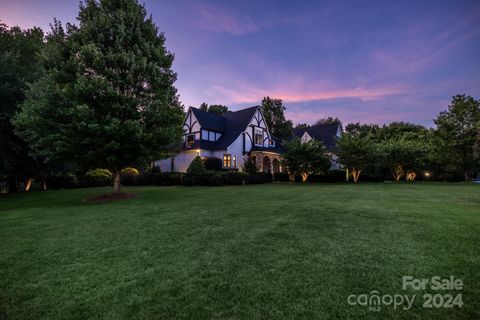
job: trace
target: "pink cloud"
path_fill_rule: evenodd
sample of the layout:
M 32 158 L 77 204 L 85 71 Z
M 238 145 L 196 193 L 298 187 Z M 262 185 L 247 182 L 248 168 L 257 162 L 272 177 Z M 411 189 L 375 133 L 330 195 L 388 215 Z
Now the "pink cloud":
M 420 122 L 424 124 L 432 125 L 432 119 L 442 110 L 443 105 L 441 101 L 434 101 L 436 108 L 432 109 L 432 101 L 406 95 L 398 100 L 393 101 L 387 97 L 375 103 L 358 101 L 354 100 L 345 102 L 339 101 L 338 105 L 334 103 L 330 103 L 296 104 L 295 103 L 287 105 L 286 117 L 296 123 L 307 123 L 311 124 L 321 118 L 331 116 L 340 118 L 344 125 L 357 122 L 373 124 L 385 124 L 394 121 Z M 397 107 L 392 107 L 393 103 Z M 408 106 L 404 105 L 405 101 Z
M 254 20 L 250 16 L 236 17 L 233 14 L 222 9 L 208 4 L 202 3 L 204 4 L 195 4 L 194 7 L 199 16 L 199 20 L 195 24 L 198 28 L 219 32 L 223 32 L 238 36 L 252 33 L 258 31 L 258 27 Z
M 207 95 L 215 98 L 230 104 L 257 103 L 265 96 L 269 96 L 281 99 L 285 102 L 303 102 L 325 100 L 344 98 L 357 98 L 366 101 L 376 100 L 382 97 L 406 92 L 411 89 L 407 86 L 403 85 L 389 86 L 367 87 L 360 86 L 348 88 L 327 88 L 333 86 L 325 83 L 321 83 L 309 88 L 303 88 L 289 81 L 289 89 L 283 86 L 269 89 L 260 88 L 246 84 L 241 84 L 234 88 L 217 85 L 212 86 L 207 92 Z

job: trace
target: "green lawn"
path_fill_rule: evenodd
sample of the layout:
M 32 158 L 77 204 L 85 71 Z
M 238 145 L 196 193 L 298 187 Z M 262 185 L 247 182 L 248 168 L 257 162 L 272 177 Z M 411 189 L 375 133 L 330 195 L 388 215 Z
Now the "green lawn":
M 82 201 L 87 197 L 111 191 L 105 188 L 54 191 L 2 196 L 0 200 L 0 319 L 120 319 L 124 318 L 195 319 L 354 319 L 362 318 L 403 319 L 480 319 L 480 184 L 371 184 L 260 185 L 221 187 L 137 187 L 124 190 L 141 194 L 141 198 L 101 204 L 89 204 Z M 403 275 L 424 278 L 454 276 L 463 280 L 463 308 L 422 309 L 423 294 L 431 291 L 402 290 Z M 347 299 L 351 294 L 369 294 L 373 289 L 382 294 L 417 294 L 412 310 L 406 311 L 383 305 L 380 311 L 369 311 L 367 307 L 348 304 Z

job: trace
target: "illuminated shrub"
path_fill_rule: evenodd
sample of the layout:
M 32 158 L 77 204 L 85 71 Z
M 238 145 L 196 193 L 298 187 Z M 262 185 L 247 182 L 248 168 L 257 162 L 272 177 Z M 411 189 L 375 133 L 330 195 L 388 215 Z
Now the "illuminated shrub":
M 132 167 L 128 167 L 121 170 L 122 175 L 123 174 L 138 175 L 139 175 L 139 173 L 138 169 Z
M 88 171 L 85 175 L 88 180 L 90 186 L 105 186 L 110 185 L 112 178 L 112 174 L 108 169 L 96 168 L 98 169 L 93 169 Z

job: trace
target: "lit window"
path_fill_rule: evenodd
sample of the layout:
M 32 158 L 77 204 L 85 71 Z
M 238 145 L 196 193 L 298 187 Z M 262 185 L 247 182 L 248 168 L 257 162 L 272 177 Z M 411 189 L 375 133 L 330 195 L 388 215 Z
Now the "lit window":
M 194 143 L 195 138 L 194 134 L 189 134 L 188 136 L 187 134 L 186 141 L 186 145 L 187 147 L 191 147 Z
M 223 157 L 223 167 L 227 168 L 231 167 L 231 155 L 228 154 L 224 154 Z
M 236 160 L 236 156 L 234 154 L 233 157 L 233 167 L 236 168 L 237 166 Z
M 275 140 L 271 139 L 270 138 L 269 143 L 271 147 L 275 147 Z
M 263 143 L 263 130 L 257 130 L 256 128 L 255 133 L 255 144 L 258 145 L 262 145 Z

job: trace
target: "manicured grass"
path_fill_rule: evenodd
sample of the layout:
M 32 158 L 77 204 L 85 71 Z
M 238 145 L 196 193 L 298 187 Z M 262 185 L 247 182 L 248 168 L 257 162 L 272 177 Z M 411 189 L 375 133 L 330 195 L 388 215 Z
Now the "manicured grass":
M 480 319 L 480 186 L 471 184 L 334 184 L 294 185 L 286 184 L 219 187 L 137 187 L 124 190 L 141 194 L 141 198 L 101 204 L 87 204 L 82 199 L 111 191 L 103 188 L 41 192 L 0 197 L 0 319 L 97 319 L 148 318 L 171 319 L 356 319 L 360 318 L 403 319 Z M 454 276 L 463 280 L 463 307 L 450 309 L 423 309 L 422 304 L 424 291 L 401 290 L 403 275 L 425 278 Z M 347 304 L 349 294 L 370 293 L 373 289 L 385 294 L 417 294 L 413 309 L 406 311 L 383 305 L 378 313 L 362 306 Z

